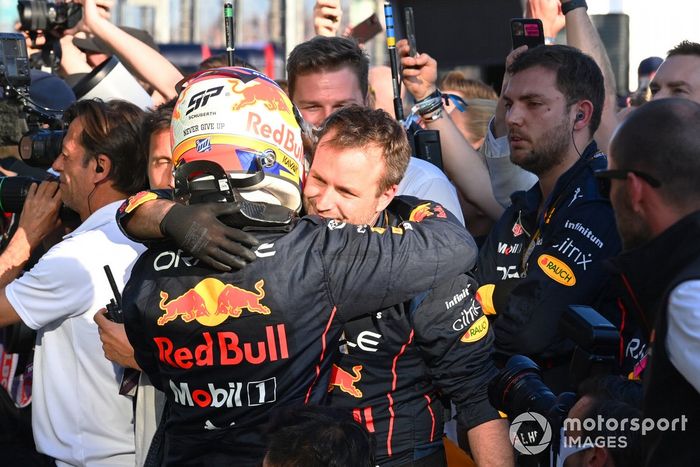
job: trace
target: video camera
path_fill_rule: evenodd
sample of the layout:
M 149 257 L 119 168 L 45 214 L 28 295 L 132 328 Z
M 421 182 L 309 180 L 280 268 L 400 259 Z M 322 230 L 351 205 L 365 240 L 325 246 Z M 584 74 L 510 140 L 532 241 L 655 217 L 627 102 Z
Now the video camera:
M 0 33 L 0 86 L 4 93 L 3 99 L 20 109 L 20 114 L 27 124 L 28 131 L 23 134 L 19 144 L 19 153 L 22 160 L 30 166 L 46 168 L 50 167 L 61 150 L 62 141 L 65 134 L 65 126 L 62 120 L 62 111 L 42 107 L 33 102 L 29 94 L 29 86 L 31 82 L 29 64 L 24 36 L 17 33 Z M 0 178 L 0 212 L 20 212 L 30 184 L 42 181 L 27 177 L 13 177 L 9 178 Z
M 46 42 L 40 47 L 42 52 L 35 54 L 31 57 L 33 67 L 37 68 L 48 67 L 55 71 L 57 70 L 62 54 L 59 38 L 64 30 L 75 27 L 82 18 L 82 5 L 73 2 L 42 0 L 18 0 L 17 7 L 22 30 L 27 32 L 35 45 L 37 38 L 41 31 Z
M 489 384 L 489 400 L 496 409 L 508 414 L 510 421 L 517 419 L 521 414 L 534 413 L 545 418 L 550 430 L 548 434 L 543 426 L 532 420 L 527 421 L 531 433 L 538 433 L 533 438 L 534 444 L 549 436 L 549 449 L 518 458 L 518 466 L 541 466 L 558 465 L 560 434 L 560 430 L 570 409 L 576 401 L 575 393 L 567 392 L 556 395 L 544 384 L 539 366 L 529 358 L 522 355 L 514 355 L 508 361 L 503 369 Z M 563 335 L 570 339 L 576 344 L 570 365 L 570 379 L 575 387 L 589 376 L 612 374 L 616 367 L 616 356 L 619 332 L 611 323 L 590 306 L 570 306 L 562 317 L 559 326 Z
M 75 27 L 82 17 L 82 6 L 77 3 L 71 2 L 43 0 L 18 0 L 18 9 L 22 30 L 30 32 L 60 32 Z

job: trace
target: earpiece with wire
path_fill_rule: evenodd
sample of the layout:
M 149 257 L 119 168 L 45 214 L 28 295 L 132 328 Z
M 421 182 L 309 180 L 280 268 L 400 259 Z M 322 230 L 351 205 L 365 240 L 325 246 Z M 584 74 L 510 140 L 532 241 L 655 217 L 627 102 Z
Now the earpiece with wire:
M 574 128 L 572 125 L 571 136 L 572 142 L 575 149 L 580 159 L 581 157 L 582 159 L 582 155 L 577 146 L 574 137 Z M 575 122 L 581 121 L 585 118 L 585 114 L 581 111 L 577 111 L 575 118 Z

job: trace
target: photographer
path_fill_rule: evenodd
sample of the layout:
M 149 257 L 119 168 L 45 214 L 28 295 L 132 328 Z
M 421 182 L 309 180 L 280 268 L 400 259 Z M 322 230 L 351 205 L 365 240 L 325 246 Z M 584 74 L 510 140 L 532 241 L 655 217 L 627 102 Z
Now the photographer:
M 107 0 L 76 0 L 72 2 L 54 4 L 45 1 L 20 3 L 20 23 L 16 27 L 23 30 L 34 67 L 51 68 L 73 83 L 78 94 L 77 81 L 113 55 L 138 79 L 157 105 L 176 96 L 175 85 L 183 76 L 176 67 L 160 54 L 149 35 L 144 31 L 126 29 L 118 27 L 109 20 L 111 3 Z M 103 53 L 85 54 L 89 50 L 94 52 L 96 47 Z M 82 45 L 91 44 L 85 51 L 78 48 Z
M 577 428 L 566 431 L 562 440 L 559 451 L 560 457 L 566 467 L 582 467 L 586 466 L 597 467 L 634 467 L 641 464 L 641 453 L 642 443 L 639 431 L 632 430 L 630 423 L 615 430 L 608 428 L 607 420 L 617 421 L 639 419 L 641 415 L 642 388 L 638 382 L 626 380 L 619 376 L 610 375 L 601 377 L 593 377 L 586 380 L 581 384 L 578 391 L 579 399 L 568 412 L 568 424 Z M 588 428 L 592 419 L 596 422 L 592 430 Z
M 123 199 L 142 188 L 145 183 L 145 163 L 138 148 L 141 111 L 133 105 L 123 102 L 80 101 L 66 111 L 65 120 L 70 123 L 61 151 L 52 168 L 60 173 L 60 190 L 55 182 L 46 182 L 30 189 L 17 232 L 0 258 L 0 327 L 22 321 L 37 332 L 37 345 L 35 350 L 32 426 L 37 449 L 58 461 L 73 465 L 134 465 L 133 406 L 130 398 L 118 395 L 120 370 L 102 357 L 97 329 L 91 317 L 113 296 L 102 267 L 107 263 L 112 268 L 118 285 L 123 286 L 132 265 L 143 248 L 128 241 L 119 231 L 113 219 L 115 211 Z M 31 270 L 18 278 L 22 267 L 43 237 L 58 225 L 57 214 L 61 201 L 79 214 L 82 224 L 46 253 Z
M 0 330 L 0 361 L 5 362 L 0 380 L 1 404 L 0 417 L 4 422 L 0 424 L 0 451 L 4 452 L 3 461 L 9 465 L 38 465 L 42 460 L 37 456 L 31 429 L 32 359 L 33 335 L 22 325 L 17 325 Z M 5 176 L 19 175 L 45 179 L 47 174 L 43 169 L 26 165 L 19 158 L 19 141 L 27 131 L 28 125 L 21 104 L 9 95 L 1 95 L 0 101 L 0 171 Z M 28 94 L 30 99 L 39 106 L 60 110 L 67 108 L 75 99 L 69 87 L 58 77 L 32 69 Z M 19 228 L 21 237 L 27 229 L 28 222 L 33 222 L 31 214 L 19 223 L 20 216 L 18 211 L 16 215 L 2 214 L 2 248 L 6 247 L 13 232 Z M 0 205 L 7 210 L 6 201 L 11 200 L 18 194 L 4 181 L 0 193 Z M 46 244 L 32 250 L 33 257 L 25 264 L 25 268 L 34 263 L 46 248 Z M 36 202 L 36 190 L 30 189 L 31 194 L 30 203 L 24 202 L 24 209 L 29 211 Z M 16 240 L 12 248 L 18 246 Z M 34 226 L 28 230 L 37 230 Z
M 118 27 L 100 13 L 97 0 L 75 0 L 83 6 L 83 21 L 85 27 L 97 40 L 115 54 L 125 66 L 148 84 L 152 89 L 152 95 L 156 104 L 162 103 L 177 96 L 175 86 L 183 77 L 179 70 L 154 48 L 123 29 Z

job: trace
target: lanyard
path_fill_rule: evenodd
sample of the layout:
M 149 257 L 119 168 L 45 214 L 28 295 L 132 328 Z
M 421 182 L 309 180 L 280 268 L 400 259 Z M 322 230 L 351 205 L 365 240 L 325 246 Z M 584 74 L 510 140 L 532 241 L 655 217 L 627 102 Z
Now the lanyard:
M 525 277 L 527 274 L 528 261 L 541 236 L 543 226 L 539 225 L 537 229 L 530 239 L 530 241 L 521 258 L 520 277 Z M 544 225 L 548 225 L 555 211 L 563 194 L 563 192 L 557 199 L 552 207 L 547 212 L 544 217 Z
M 571 178 L 566 184 L 549 208 L 544 212 L 543 222 L 538 223 L 537 229 L 530 239 L 530 242 L 524 251 L 521 258 L 520 277 L 523 278 L 527 275 L 528 261 L 538 243 L 541 242 L 542 232 L 545 227 L 550 223 L 556 211 L 559 207 L 564 197 L 566 190 L 571 183 L 576 180 L 579 173 L 583 169 L 602 152 L 598 151 L 586 160 L 586 163 L 572 174 Z M 520 215 L 519 213 L 518 223 L 522 225 Z

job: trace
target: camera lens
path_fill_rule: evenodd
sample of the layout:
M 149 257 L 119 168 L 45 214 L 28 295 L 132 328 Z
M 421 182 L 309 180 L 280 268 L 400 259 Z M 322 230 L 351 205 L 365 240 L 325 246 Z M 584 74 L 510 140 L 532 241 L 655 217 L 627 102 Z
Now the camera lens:
M 18 0 L 18 11 L 22 29 L 26 31 L 35 31 L 39 30 L 46 31 L 60 31 L 70 28 L 75 27 L 82 17 L 82 5 L 73 2 L 67 3 L 62 1 L 34 0 Z
M 18 11 L 22 29 L 28 31 L 47 30 L 49 25 L 47 2 L 39 0 L 18 0 Z
M 15 177 L 4 177 L 0 178 L 0 212 L 15 213 L 20 213 L 22 209 L 28 193 L 28 190 L 32 183 L 40 183 L 41 181 L 33 178 L 17 176 Z
M 556 401 L 556 397 L 548 387 L 544 384 L 539 367 L 530 359 L 524 356 L 517 355 L 510 358 L 504 368 L 489 384 L 489 398 L 492 405 L 499 410 L 506 413 L 512 418 L 524 412 L 533 411 L 544 415 L 548 413 Z
M 19 145 L 19 149 L 20 157 L 28 164 L 35 167 L 50 167 L 62 149 L 62 143 L 65 133 L 63 130 L 34 130 L 24 135 L 21 139 Z

